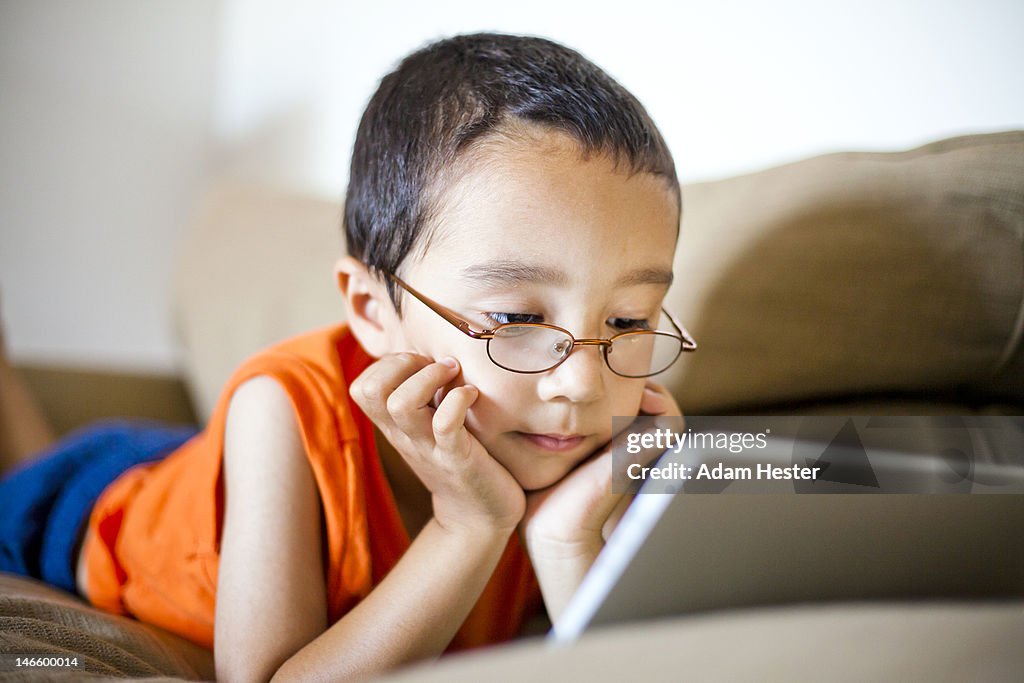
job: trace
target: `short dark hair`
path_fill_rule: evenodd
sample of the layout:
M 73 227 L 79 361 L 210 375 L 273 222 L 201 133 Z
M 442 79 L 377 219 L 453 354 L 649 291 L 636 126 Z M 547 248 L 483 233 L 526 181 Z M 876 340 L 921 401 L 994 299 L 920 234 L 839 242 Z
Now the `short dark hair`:
M 607 154 L 618 164 L 625 163 L 631 173 L 643 172 L 663 176 L 679 204 L 680 194 L 673 159 L 660 133 L 638 99 L 577 51 L 542 38 L 488 33 L 455 36 L 429 45 L 406 57 L 394 71 L 384 77 L 362 116 L 354 145 L 344 216 L 348 253 L 362 261 L 372 271 L 383 276 L 392 300 L 399 309 L 399 293 L 387 275 L 394 274 L 419 240 L 435 212 L 442 187 L 435 186 L 444 173 L 472 145 L 519 122 L 535 123 L 566 134 L 576 141 L 582 154 Z

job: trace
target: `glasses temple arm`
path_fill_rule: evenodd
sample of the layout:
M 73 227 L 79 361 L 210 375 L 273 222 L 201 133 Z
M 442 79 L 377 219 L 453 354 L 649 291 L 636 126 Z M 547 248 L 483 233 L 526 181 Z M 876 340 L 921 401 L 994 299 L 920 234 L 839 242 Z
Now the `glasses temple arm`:
M 432 310 L 441 317 L 467 335 L 475 339 L 487 339 L 492 336 L 489 330 L 480 332 L 471 329 L 468 322 L 441 305 L 422 294 L 406 283 L 397 276 L 389 273 L 389 277 L 422 303 Z
M 686 329 L 667 309 L 663 307 L 662 310 L 668 318 L 678 334 L 683 340 L 683 351 L 695 351 L 698 345 L 692 336 Z

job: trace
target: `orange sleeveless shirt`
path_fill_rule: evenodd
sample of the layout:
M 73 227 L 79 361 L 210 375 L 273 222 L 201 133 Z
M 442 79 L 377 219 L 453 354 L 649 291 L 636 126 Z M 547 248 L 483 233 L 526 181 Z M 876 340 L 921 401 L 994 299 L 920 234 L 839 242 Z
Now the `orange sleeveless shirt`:
M 326 528 L 324 549 L 329 624 L 335 623 L 372 590 L 395 564 L 410 544 L 377 454 L 372 424 L 348 396 L 348 383 L 373 361 L 343 325 L 315 331 L 283 342 L 251 357 L 231 376 L 206 429 L 160 462 L 139 465 L 125 472 L 104 490 L 92 511 L 82 552 L 87 574 L 85 593 L 91 604 L 113 613 L 130 615 L 183 636 L 207 648 L 213 648 L 215 602 L 224 505 L 221 467 L 227 408 L 235 388 L 257 374 L 275 378 L 290 396 L 299 424 L 305 450 L 320 493 Z M 512 535 L 486 588 L 449 647 L 447 652 L 505 641 L 517 635 L 523 623 L 541 604 L 536 578 L 516 534 Z

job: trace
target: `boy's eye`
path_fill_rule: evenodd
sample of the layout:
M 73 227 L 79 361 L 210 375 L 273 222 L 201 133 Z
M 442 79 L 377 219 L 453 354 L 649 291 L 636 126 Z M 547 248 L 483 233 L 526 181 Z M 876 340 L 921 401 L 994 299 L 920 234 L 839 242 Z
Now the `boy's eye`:
M 645 319 L 613 318 L 609 320 L 609 326 L 619 331 L 640 330 L 650 330 L 651 328 L 649 321 Z
M 495 312 L 486 312 L 482 315 L 496 325 L 526 323 L 538 323 L 543 321 L 541 316 L 530 314 Z

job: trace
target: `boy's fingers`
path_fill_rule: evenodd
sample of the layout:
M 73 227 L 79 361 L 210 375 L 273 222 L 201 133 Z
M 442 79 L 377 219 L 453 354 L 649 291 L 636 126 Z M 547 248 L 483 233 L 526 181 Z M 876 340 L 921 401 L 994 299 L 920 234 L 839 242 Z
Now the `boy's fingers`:
M 685 419 L 680 415 L 666 415 L 640 415 L 625 429 L 614 436 L 608 448 L 617 454 L 614 464 L 613 481 L 616 490 L 626 491 L 635 482 L 628 475 L 631 465 L 650 466 L 666 452 L 666 444 L 657 438 L 658 434 L 681 434 L 685 427 Z
M 349 391 L 350 395 L 368 417 L 379 426 L 390 424 L 392 420 L 386 406 L 388 398 L 396 388 L 416 372 L 431 362 L 428 358 L 409 353 L 402 353 L 383 357 L 365 369 L 350 386 Z
M 611 512 L 602 526 L 602 539 L 607 541 L 618 524 L 627 509 L 634 499 L 634 495 L 628 494 L 621 497 Z
M 660 415 L 681 416 L 681 411 L 672 394 L 663 386 L 652 381 L 648 381 L 643 392 L 639 411 L 643 415 Z
M 641 413 L 647 415 L 660 415 L 665 413 L 668 409 L 668 403 L 664 396 L 650 386 L 646 386 L 643 392 L 640 408 Z
M 467 412 L 469 408 L 479 396 L 479 391 L 473 385 L 467 385 L 450 390 L 441 402 L 433 416 L 432 423 L 434 438 L 437 446 L 446 452 L 453 453 L 458 451 L 462 445 L 461 441 L 464 437 L 463 431 Z
M 411 437 L 422 437 L 430 434 L 433 411 L 431 403 L 436 392 L 455 377 L 459 370 L 457 362 L 452 358 L 443 362 L 432 363 L 422 368 L 395 389 L 387 398 L 386 407 L 396 426 Z

